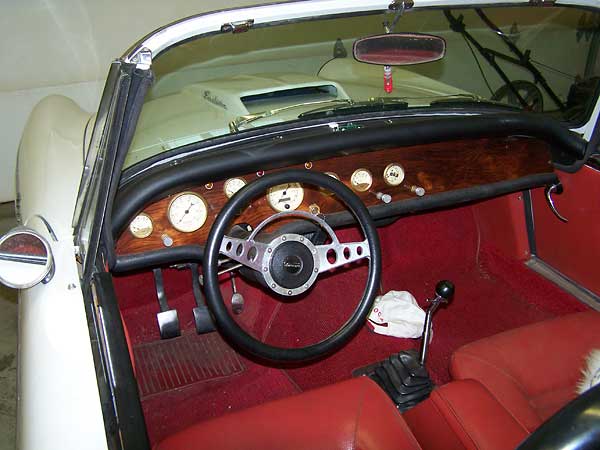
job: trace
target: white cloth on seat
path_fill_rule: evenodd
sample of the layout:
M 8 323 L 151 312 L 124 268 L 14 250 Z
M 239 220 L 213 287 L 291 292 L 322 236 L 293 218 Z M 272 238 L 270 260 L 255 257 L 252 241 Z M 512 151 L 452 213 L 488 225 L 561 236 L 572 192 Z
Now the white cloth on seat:
M 370 325 L 375 333 L 402 338 L 417 338 L 421 337 L 425 318 L 425 311 L 419 307 L 414 297 L 410 292 L 404 291 L 390 291 L 385 294 L 376 298 L 372 309 L 368 317 Z

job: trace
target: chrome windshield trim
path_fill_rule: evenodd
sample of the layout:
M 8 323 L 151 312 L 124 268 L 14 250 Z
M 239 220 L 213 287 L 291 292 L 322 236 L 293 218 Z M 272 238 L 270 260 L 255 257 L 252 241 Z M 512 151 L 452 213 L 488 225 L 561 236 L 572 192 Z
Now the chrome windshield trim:
M 209 33 L 220 32 L 224 24 L 253 20 L 254 26 L 268 23 L 343 14 L 350 12 L 362 12 L 387 10 L 390 0 L 365 0 L 351 6 L 338 0 L 311 0 L 269 4 L 251 7 L 230 9 L 206 13 L 184 19 L 157 30 L 140 40 L 123 55 L 123 61 L 130 63 L 138 63 L 138 53 L 149 50 L 154 58 L 168 48 L 180 42 Z
M 267 4 L 251 7 L 221 10 L 198 15 L 187 18 L 158 29 L 143 38 L 126 51 L 122 58 L 123 62 L 141 64 L 145 70 L 149 67 L 139 56 L 140 52 L 150 51 L 151 58 L 155 58 L 166 49 L 180 42 L 211 33 L 224 32 L 223 25 L 252 20 L 254 26 L 278 22 L 300 20 L 309 18 L 313 19 L 321 17 L 341 15 L 352 13 L 365 13 L 388 10 L 391 0 L 364 0 L 360 2 L 345 2 L 338 0 L 309 0 Z M 529 0 L 495 0 L 479 1 L 457 0 L 414 0 L 414 8 L 439 7 L 464 7 L 477 5 L 481 6 L 486 5 L 529 4 Z
M 77 229 L 80 221 L 84 203 L 92 178 L 92 174 L 95 168 L 96 160 L 103 139 L 106 131 L 105 127 L 115 92 L 118 79 L 118 72 L 113 68 L 117 62 L 113 62 L 109 71 L 97 112 L 95 117 L 91 116 L 86 126 L 84 137 L 82 144 L 84 153 L 83 157 L 84 165 L 81 179 L 78 190 L 75 208 L 72 220 L 72 228 Z M 88 145 L 87 136 L 91 124 L 91 134 Z

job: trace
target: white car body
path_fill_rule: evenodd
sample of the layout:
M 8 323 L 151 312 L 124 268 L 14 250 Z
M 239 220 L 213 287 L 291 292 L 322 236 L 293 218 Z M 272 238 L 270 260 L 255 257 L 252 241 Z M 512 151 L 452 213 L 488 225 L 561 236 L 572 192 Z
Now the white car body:
M 79 184 L 84 167 L 85 154 L 90 137 L 81 134 L 92 117 L 72 102 L 62 97 L 52 97 L 45 100 L 35 109 L 27 126 L 20 146 L 17 173 L 18 213 L 21 223 L 39 232 L 49 241 L 55 262 L 55 274 L 49 282 L 20 292 L 19 303 L 18 397 L 17 448 L 24 450 L 60 449 L 64 450 L 95 449 L 100 450 L 108 448 L 89 331 L 80 283 L 81 264 L 77 262 L 73 221 Z M 125 54 L 124 61 L 134 62 L 143 68 L 150 64 L 148 54 L 156 54 L 173 43 L 201 34 L 216 31 L 224 24 L 254 19 L 255 24 L 313 16 L 324 16 L 353 11 L 381 10 L 388 7 L 389 0 L 367 0 L 359 2 L 341 2 L 337 0 L 313 0 L 223 11 L 194 17 L 164 28 L 146 37 Z M 415 0 L 414 8 L 444 5 L 507 4 L 528 4 L 517 0 L 496 0 L 481 2 L 461 0 Z M 600 109 L 598 103 L 589 121 L 577 130 L 588 139 Z M 598 1 L 579 0 L 575 1 L 558 1 L 556 5 L 582 5 L 594 8 L 600 6 Z M 63 112 L 59 115 L 48 115 L 57 108 Z M 90 134 L 93 122 L 86 128 Z M 40 134 L 40 128 L 49 132 Z
M 83 167 L 83 135 L 69 130 L 84 130 L 90 116 L 71 101 L 63 97 L 49 97 L 39 104 L 30 117 L 19 151 L 18 172 L 19 218 L 22 223 L 43 235 L 50 244 L 55 262 L 55 274 L 50 282 L 20 291 L 19 300 L 17 447 L 25 449 L 58 448 L 82 448 L 82 443 L 87 441 L 86 448 L 106 449 L 106 440 L 95 371 L 77 264 L 74 257 L 72 218 L 75 207 L 77 188 Z M 49 115 L 58 109 L 63 114 Z

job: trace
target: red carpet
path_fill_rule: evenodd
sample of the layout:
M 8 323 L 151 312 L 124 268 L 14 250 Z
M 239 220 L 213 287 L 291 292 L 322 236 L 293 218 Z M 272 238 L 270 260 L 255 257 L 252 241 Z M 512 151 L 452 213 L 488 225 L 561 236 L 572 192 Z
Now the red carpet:
M 477 232 L 471 207 L 420 216 L 404 218 L 385 228 L 380 233 L 384 258 L 383 290 L 409 290 L 423 307 L 426 298 L 433 296 L 435 283 L 442 279 L 452 280 L 456 286 L 456 294 L 451 304 L 439 310 L 434 317 L 434 334 L 428 357 L 428 368 L 434 381 L 439 384 L 449 381 L 448 364 L 451 353 L 463 344 L 506 330 L 566 313 L 587 310 L 586 306 L 576 301 L 568 294 L 528 269 L 522 262 L 506 260 L 487 248 L 478 249 Z M 355 275 L 361 269 L 355 269 L 347 273 L 336 275 L 318 285 L 313 294 L 314 300 L 296 304 L 293 308 L 282 307 L 274 321 L 268 342 L 292 346 L 300 343 L 300 336 L 321 336 L 331 317 L 338 315 L 337 325 L 348 317 L 362 289 L 364 276 L 360 278 Z M 350 378 L 353 370 L 384 358 L 398 351 L 418 347 L 418 341 L 376 335 L 365 327 L 347 347 L 325 360 L 305 367 L 288 370 L 290 377 L 304 390 L 324 385 L 338 380 Z M 315 312 L 321 317 L 315 320 Z
M 243 409 L 267 401 L 289 396 L 299 392 L 298 388 L 293 384 L 283 371 L 276 369 L 262 367 L 241 358 L 248 369 L 241 374 L 208 382 L 194 384 L 182 389 L 169 391 L 143 399 L 142 403 L 149 436 L 151 443 L 156 443 L 172 433 L 185 428 L 199 421 L 220 416 L 233 411 Z
M 134 346 L 134 355 L 138 377 L 139 394 L 143 398 L 173 390 L 178 390 L 197 383 L 216 380 L 233 376 L 244 372 L 245 366 L 240 357 L 230 346 L 225 343 L 218 333 L 210 333 L 199 335 L 194 332 L 188 332 L 176 338 L 155 341 Z
M 531 271 L 521 262 L 505 258 L 494 251 L 494 242 L 481 242 L 472 208 L 466 207 L 403 219 L 380 230 L 384 262 L 383 290 L 409 290 L 423 306 L 425 298 L 432 296 L 436 282 L 441 279 L 451 279 L 456 285 L 455 297 L 450 305 L 438 311 L 435 317 L 433 340 L 429 353 L 428 368 L 437 384 L 449 381 L 448 364 L 451 353 L 461 345 L 502 331 L 563 314 L 588 309 L 559 288 Z M 327 359 L 306 366 L 283 370 L 264 367 L 241 357 L 246 371 L 216 380 L 201 381 L 178 389 L 173 389 L 144 398 L 143 405 L 152 442 L 195 422 L 305 390 L 349 378 L 353 370 L 385 358 L 393 353 L 418 346 L 418 341 L 381 336 L 363 328 L 347 346 Z M 286 346 L 302 346 L 320 340 L 338 328 L 349 317 L 363 289 L 367 267 L 361 265 L 321 277 L 306 298 L 289 303 L 279 302 L 258 288 L 247 285 L 238 278 L 238 287 L 246 299 L 246 307 L 238 319 L 252 334 L 273 345 Z M 151 273 L 114 278 L 124 320 L 134 346 L 159 339 L 155 315 L 158 310 Z M 194 330 L 191 310 L 194 305 L 191 291 L 189 271 L 166 270 L 164 276 L 170 304 L 178 309 L 182 326 L 187 330 Z M 223 286 L 224 297 L 228 300 L 231 290 L 226 277 Z M 354 231 L 343 232 L 345 240 L 355 240 Z

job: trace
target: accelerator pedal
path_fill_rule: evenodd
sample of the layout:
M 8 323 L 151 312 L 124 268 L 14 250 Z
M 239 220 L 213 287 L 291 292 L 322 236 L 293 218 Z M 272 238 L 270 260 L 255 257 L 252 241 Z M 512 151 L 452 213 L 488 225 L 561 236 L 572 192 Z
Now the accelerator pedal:
M 419 364 L 419 356 L 415 350 L 409 350 L 395 354 L 384 360 L 356 370 L 352 373 L 354 377 L 363 376 L 367 376 L 378 384 L 394 402 L 399 411 L 403 412 L 413 407 L 422 401 L 428 398 L 434 386 L 425 367 Z

